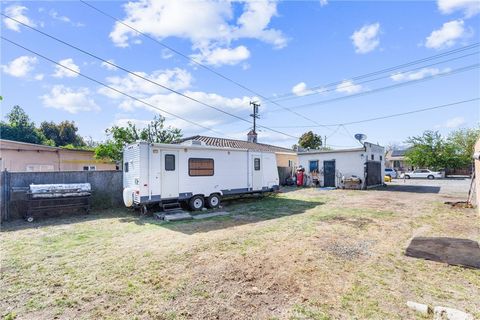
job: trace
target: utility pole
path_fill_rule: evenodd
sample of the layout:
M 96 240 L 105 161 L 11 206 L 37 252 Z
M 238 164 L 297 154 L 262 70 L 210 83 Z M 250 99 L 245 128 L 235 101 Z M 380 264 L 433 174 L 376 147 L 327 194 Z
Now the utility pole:
M 253 118 L 253 132 L 257 133 L 256 132 L 256 119 L 260 118 L 259 117 L 258 112 L 258 108 L 260 105 L 261 104 L 255 101 L 250 101 L 250 105 L 252 105 L 253 109 L 253 113 L 249 115 Z
M 326 148 L 327 146 L 327 137 L 325 134 L 324 139 L 324 143 L 323 147 Z

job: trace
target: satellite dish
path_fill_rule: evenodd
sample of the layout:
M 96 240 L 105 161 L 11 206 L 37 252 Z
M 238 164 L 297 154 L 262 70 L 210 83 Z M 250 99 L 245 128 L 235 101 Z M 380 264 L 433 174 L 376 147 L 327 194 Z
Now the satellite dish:
M 363 141 L 367 139 L 367 136 L 364 134 L 359 133 L 354 135 L 355 139 L 359 141 L 362 145 L 363 143 Z

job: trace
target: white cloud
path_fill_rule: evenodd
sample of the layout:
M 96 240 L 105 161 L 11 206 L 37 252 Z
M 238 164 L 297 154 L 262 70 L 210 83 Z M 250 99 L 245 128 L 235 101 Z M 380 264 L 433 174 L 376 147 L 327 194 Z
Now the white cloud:
M 202 51 L 198 54 L 191 55 L 192 58 L 201 63 L 206 64 L 217 66 L 224 65 L 234 65 L 239 63 L 249 58 L 250 56 L 250 51 L 244 46 L 242 45 L 232 49 L 228 48 L 216 48 L 212 50 L 206 48 L 199 50 Z
M 101 66 L 109 70 L 114 71 L 118 69 L 117 67 L 113 66 L 112 64 L 115 64 L 114 60 L 112 59 L 107 60 L 109 63 L 105 62 L 103 62 L 102 61 Z M 112 63 L 111 65 L 110 63 L 111 63 Z
M 322 7 L 328 4 L 328 0 L 320 0 L 319 3 L 320 1 L 320 6 L 322 6 Z
M 354 84 L 353 81 L 349 80 L 344 80 L 336 87 L 336 91 L 340 93 L 353 94 L 361 91 L 362 90 L 362 86 L 357 84 Z
M 476 0 L 438 0 L 437 3 L 439 10 L 444 14 L 450 14 L 457 11 L 463 11 L 466 18 L 472 17 L 480 12 L 480 1 Z
M 205 52 L 231 56 L 232 54 L 246 56 L 246 47 L 231 49 L 231 42 L 243 38 L 253 38 L 270 44 L 277 48 L 286 46 L 287 40 L 281 31 L 268 27 L 272 18 L 277 15 L 277 4 L 273 1 L 249 1 L 243 4 L 242 12 L 236 21 L 232 21 L 234 16 L 233 4 L 228 1 L 196 1 L 140 0 L 136 2 L 129 2 L 124 6 L 126 17 L 123 22 L 139 30 L 157 38 L 176 37 L 189 39 L 192 44 L 192 49 L 200 51 L 195 54 L 205 56 Z M 138 37 L 138 33 L 117 22 L 109 36 L 116 46 L 125 47 L 129 45 L 129 39 Z M 227 58 L 223 60 L 230 64 L 232 60 Z M 209 62 L 208 58 L 204 57 L 205 62 Z M 213 59 L 214 63 L 222 60 Z
M 34 77 L 35 80 L 43 80 L 44 78 L 44 74 L 36 74 Z
M 448 72 L 452 69 L 446 68 L 442 70 L 441 70 L 437 68 L 422 68 L 422 69 L 414 72 L 398 73 L 393 74 L 389 77 L 394 81 L 398 81 L 417 80 L 422 79 L 428 76 L 433 76 L 439 74 Z
M 213 126 L 238 121 L 232 117 L 188 99 L 177 94 L 172 93 L 153 84 L 146 82 L 131 75 L 123 77 L 109 77 L 106 81 L 109 85 L 142 100 L 152 105 L 169 112 L 186 118 L 204 125 Z M 148 74 L 141 72 L 136 72 L 139 74 L 167 86 L 183 92 L 185 94 L 197 100 L 242 117 L 246 117 L 250 111 L 250 107 L 249 103 L 253 97 L 247 97 L 231 98 L 212 93 L 188 90 L 193 80 L 191 76 L 187 71 L 178 68 L 170 70 L 158 70 Z M 100 88 L 98 92 L 112 99 L 118 101 L 118 107 L 123 110 L 131 112 L 139 108 L 159 113 L 168 119 L 168 124 L 174 125 L 181 128 L 184 128 L 192 125 L 142 103 L 125 97 L 106 88 Z M 194 129 L 198 131 L 198 126 Z
M 35 27 L 36 25 L 32 20 L 25 15 L 25 12 L 28 11 L 28 8 L 24 6 L 18 5 L 13 5 L 6 7 L 4 11 L 6 15 L 7 15 L 25 24 L 30 26 Z M 20 32 L 20 26 L 22 25 L 10 19 L 4 17 L 3 21 L 6 27 L 11 30 L 18 32 Z
M 440 49 L 450 47 L 454 45 L 457 40 L 465 36 L 464 20 L 453 20 L 443 24 L 441 28 L 432 32 L 426 39 L 425 47 L 429 48 Z
M 161 54 L 161 55 L 163 59 L 167 59 L 172 58 L 174 54 L 173 53 L 171 50 L 164 48 L 166 49 L 162 49 Z
M 361 54 L 370 52 L 374 50 L 380 43 L 379 39 L 380 25 L 378 22 L 373 24 L 363 26 L 362 28 L 356 31 L 352 34 L 351 38 L 355 47 L 355 52 Z
M 78 75 L 77 73 L 73 72 L 74 71 L 79 72 L 80 72 L 80 67 L 74 63 L 73 59 L 72 58 L 69 58 L 61 60 L 60 59 L 59 64 L 60 64 L 72 70 L 74 70 L 72 71 L 71 71 L 65 68 L 58 65 L 55 67 L 55 71 L 53 75 L 51 76 L 59 78 L 68 77 L 77 77 Z
M 455 117 L 448 120 L 447 121 L 445 125 L 445 127 L 450 128 L 457 128 L 461 126 L 466 123 L 466 120 L 462 117 Z
M 121 91 L 135 96 L 136 97 L 145 97 L 150 95 L 170 92 L 155 84 L 151 83 L 131 74 L 129 74 L 124 77 L 108 77 L 107 82 L 109 85 Z M 150 75 L 144 72 L 134 72 L 138 75 L 175 90 L 185 90 L 191 86 L 192 78 L 191 74 L 187 71 L 179 68 L 174 69 L 160 70 L 153 71 Z M 120 98 L 122 95 L 104 87 L 99 89 L 99 93 L 100 93 L 112 98 Z
M 51 16 L 53 19 L 68 23 L 72 22 L 71 21 L 67 16 L 63 16 L 59 15 L 57 11 L 52 9 L 52 10 L 49 11 L 50 18 Z
M 307 95 L 313 92 L 313 91 L 307 89 L 307 86 L 305 82 L 301 82 L 292 87 L 292 93 L 293 93 L 298 96 L 302 96 Z
M 91 91 L 87 88 L 80 88 L 76 90 L 66 87 L 62 85 L 56 85 L 51 89 L 51 93 L 40 96 L 44 106 L 57 109 L 64 110 L 70 113 L 74 114 L 83 111 L 97 111 L 101 109 L 90 96 L 91 96 Z
M 6 65 L 2 65 L 1 68 L 3 72 L 14 77 L 24 77 L 28 76 L 30 72 L 34 69 L 34 66 L 38 61 L 36 57 L 25 56 L 21 56 L 11 61 L 11 62 Z

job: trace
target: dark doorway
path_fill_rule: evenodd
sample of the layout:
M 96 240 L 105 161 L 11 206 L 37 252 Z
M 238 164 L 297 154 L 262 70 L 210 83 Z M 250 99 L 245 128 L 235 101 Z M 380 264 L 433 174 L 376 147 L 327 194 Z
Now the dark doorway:
M 325 161 L 323 162 L 324 170 L 324 187 L 336 187 L 335 180 L 335 160 L 331 160 L 329 161 Z
M 377 161 L 367 161 L 366 165 L 367 167 L 367 174 L 366 185 L 368 186 L 379 185 L 383 183 L 381 168 L 381 162 Z

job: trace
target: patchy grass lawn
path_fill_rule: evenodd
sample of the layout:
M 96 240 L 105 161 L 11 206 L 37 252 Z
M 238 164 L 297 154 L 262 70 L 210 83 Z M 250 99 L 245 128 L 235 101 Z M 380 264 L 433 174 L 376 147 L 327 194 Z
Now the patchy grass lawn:
M 453 209 L 443 204 L 444 194 L 379 191 L 321 191 L 306 189 L 286 192 L 261 199 L 247 199 L 228 202 L 224 207 L 232 215 L 200 221 L 165 223 L 146 217 L 139 217 L 126 210 L 101 211 L 87 216 L 74 216 L 49 219 L 30 224 L 19 221 L 4 225 L 0 237 L 2 247 L 0 309 L 5 319 L 189 319 L 414 319 L 418 316 L 405 307 L 406 300 L 458 308 L 480 317 L 480 271 L 405 257 L 404 252 L 412 236 L 450 236 L 480 240 L 480 219 L 473 209 Z

